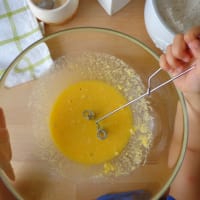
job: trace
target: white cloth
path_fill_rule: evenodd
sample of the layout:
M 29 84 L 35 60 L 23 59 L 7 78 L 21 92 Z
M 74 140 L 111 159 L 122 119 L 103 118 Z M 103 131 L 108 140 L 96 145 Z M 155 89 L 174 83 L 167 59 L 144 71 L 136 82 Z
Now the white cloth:
M 0 77 L 16 57 L 25 49 L 30 45 L 39 39 L 43 37 L 43 36 L 38 23 L 36 19 L 32 14 L 30 10 L 27 5 L 26 0 L 0 0 Z M 42 43 L 25 55 L 22 61 L 10 72 L 5 84 L 7 87 L 11 87 L 27 81 L 32 80 L 42 75 L 46 71 L 48 70 L 52 63 L 49 50 L 45 43 Z

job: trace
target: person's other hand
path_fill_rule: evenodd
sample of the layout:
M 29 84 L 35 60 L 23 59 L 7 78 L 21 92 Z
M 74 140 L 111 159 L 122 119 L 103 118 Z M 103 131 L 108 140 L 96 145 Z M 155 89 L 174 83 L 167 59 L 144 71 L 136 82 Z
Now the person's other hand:
M 0 167 L 6 174 L 11 180 L 14 180 L 15 178 L 14 174 L 13 169 L 10 162 L 12 156 L 10 143 L 8 131 L 6 127 L 5 117 L 4 116 L 3 111 L 0 107 Z

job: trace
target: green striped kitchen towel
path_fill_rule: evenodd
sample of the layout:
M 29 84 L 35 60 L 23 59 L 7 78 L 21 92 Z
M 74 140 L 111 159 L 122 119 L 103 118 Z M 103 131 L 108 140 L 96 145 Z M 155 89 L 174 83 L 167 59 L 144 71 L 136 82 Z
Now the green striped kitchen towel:
M 30 10 L 27 5 L 26 0 L 0 0 L 0 78 L 4 72 L 15 58 L 26 48 L 31 44 L 39 39 L 43 37 L 40 27 L 36 19 L 32 14 Z M 10 73 L 7 79 L 5 84 L 8 88 L 34 79 L 41 76 L 43 73 L 49 69 L 52 63 L 49 50 L 45 43 L 44 43 L 31 50 L 24 58 Z

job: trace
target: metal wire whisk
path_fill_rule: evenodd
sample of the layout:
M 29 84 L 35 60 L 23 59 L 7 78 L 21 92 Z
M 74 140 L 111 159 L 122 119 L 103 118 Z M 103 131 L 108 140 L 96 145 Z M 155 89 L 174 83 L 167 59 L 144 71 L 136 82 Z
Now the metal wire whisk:
M 172 76 L 172 78 L 160 84 L 154 88 L 151 88 L 151 84 L 152 80 L 162 69 L 163 68 L 160 68 L 154 72 L 154 73 L 150 75 L 148 79 L 147 90 L 145 93 L 135 99 L 134 99 L 119 107 L 115 109 L 110 112 L 99 118 L 95 121 L 97 128 L 97 137 L 101 140 L 103 140 L 107 138 L 108 134 L 104 128 L 102 126 L 101 128 L 100 122 L 109 117 L 115 113 L 119 111 L 133 103 L 140 100 L 140 99 L 146 97 L 144 96 L 149 96 L 150 94 L 164 86 L 178 78 L 187 73 L 196 67 L 195 66 L 195 65 L 196 64 L 192 65 L 187 69 L 179 74 L 174 76 Z M 95 114 L 93 111 L 87 110 L 88 111 L 84 111 L 84 115 L 87 115 L 88 112 L 88 118 L 94 119 Z M 91 117 L 92 116 L 94 117 Z

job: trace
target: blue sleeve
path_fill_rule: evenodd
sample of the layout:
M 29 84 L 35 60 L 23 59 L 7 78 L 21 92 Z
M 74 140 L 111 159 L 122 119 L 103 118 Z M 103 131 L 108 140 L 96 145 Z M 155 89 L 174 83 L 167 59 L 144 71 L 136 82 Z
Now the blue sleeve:
M 97 198 L 97 200 L 132 200 L 136 199 L 149 200 L 150 198 L 150 193 L 146 191 L 142 190 L 134 190 L 136 191 L 124 192 L 120 193 L 106 194 Z
M 142 190 L 134 190 L 136 191 L 124 192 L 118 193 L 106 194 L 101 196 L 96 199 L 97 200 L 147 200 L 151 199 L 151 194 L 149 192 Z M 171 196 L 167 196 L 166 199 L 167 200 L 174 200 L 176 199 Z

